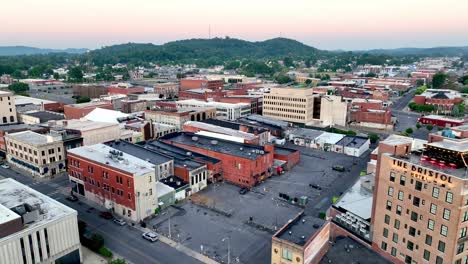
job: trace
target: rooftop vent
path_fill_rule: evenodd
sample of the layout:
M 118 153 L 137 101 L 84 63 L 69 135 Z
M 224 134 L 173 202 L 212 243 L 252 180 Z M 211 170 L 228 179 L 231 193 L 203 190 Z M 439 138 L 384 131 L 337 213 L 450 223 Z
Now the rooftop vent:
M 292 235 L 292 231 L 287 232 L 290 234 L 288 235 Z
M 302 238 L 300 239 L 303 239 L 304 241 L 305 237 L 304 235 L 300 237 Z
M 172 182 L 173 182 L 173 178 L 170 178 L 169 181 Z
M 192 137 L 192 141 L 198 141 L 198 137 L 194 136 Z
M 305 223 L 307 221 L 304 219 L 302 219 L 302 223 Z
M 187 157 L 188 156 L 191 156 L 193 154 L 190 152 L 186 152 Z
M 216 140 L 212 140 L 211 143 L 213 145 L 217 145 L 218 143 L 218 141 Z
M 242 151 L 243 149 L 243 147 L 240 147 L 239 150 Z

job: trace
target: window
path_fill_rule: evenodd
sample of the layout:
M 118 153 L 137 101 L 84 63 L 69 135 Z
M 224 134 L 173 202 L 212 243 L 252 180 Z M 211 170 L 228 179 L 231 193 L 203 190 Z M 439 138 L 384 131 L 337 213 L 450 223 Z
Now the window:
M 397 219 L 395 219 L 394 226 L 395 229 L 399 230 L 400 226 L 400 221 Z
M 463 215 L 463 222 L 468 221 L 468 211 L 465 211 Z
M 425 242 L 425 244 L 431 246 L 432 244 L 432 236 L 428 235 L 426 235 Z
M 152 182 L 152 176 L 149 176 L 149 182 Z
M 430 252 L 428 250 L 424 250 L 423 257 L 425 260 L 429 261 L 430 259 Z
M 395 173 L 394 172 L 390 172 L 390 180 L 391 182 L 395 182 Z
M 413 200 L 413 205 L 419 207 L 420 203 L 420 198 L 416 197 L 414 197 Z
M 416 181 L 415 186 L 415 190 L 420 191 L 422 190 L 422 186 L 423 186 L 422 182 L 418 181 Z
M 448 227 L 444 225 L 441 225 L 441 229 L 440 234 L 446 237 L 448 232 Z
M 446 202 L 452 204 L 453 200 L 453 193 L 451 192 L 447 192 L 446 195 Z
M 417 213 L 412 211 L 411 214 L 411 220 L 417 222 L 418 218 L 418 214 Z
M 437 210 L 437 205 L 432 203 L 431 203 L 430 209 L 430 213 L 434 215 L 436 214 Z
M 430 219 L 428 221 L 428 229 L 433 230 L 434 230 L 434 226 L 435 224 L 434 220 Z
M 392 197 L 394 192 L 394 188 L 390 186 L 388 189 L 388 195 Z
M 152 195 L 152 188 L 150 188 L 149 191 L 149 195 Z
M 464 243 L 461 243 L 457 245 L 457 254 L 459 254 L 463 252 L 464 250 Z
M 439 241 L 438 246 L 438 250 L 443 253 L 445 252 L 445 243 L 443 241 Z
M 287 250 L 288 249 L 282 249 L 282 258 L 287 260 L 292 261 L 292 252 Z
M 382 242 L 381 245 L 381 249 L 385 251 L 387 250 L 387 243 L 386 242 Z
M 394 233 L 393 234 L 392 241 L 396 243 L 398 243 L 398 234 Z
M 403 201 L 404 196 L 404 192 L 403 191 L 399 191 L 398 194 L 398 199 L 401 201 Z
M 388 238 L 388 229 L 384 228 L 383 231 L 383 236 L 386 238 Z
M 436 264 L 443 264 L 443 259 L 439 256 L 437 256 L 436 259 Z
M 433 187 L 432 193 L 432 197 L 437 198 L 439 197 L 439 191 L 440 191 L 438 187 Z
M 443 218 L 446 220 L 450 220 L 450 216 L 451 212 L 449 209 L 444 208 L 443 214 Z
M 396 248 L 392 247 L 391 250 L 391 255 L 395 257 L 397 253 L 397 252 Z
M 410 241 L 408 241 L 407 244 L 407 249 L 411 250 L 412 252 L 414 248 L 414 243 Z
M 402 211 L 402 207 L 399 205 L 397 205 L 396 208 L 396 213 L 399 215 L 401 215 Z
M 416 229 L 414 227 L 410 227 L 409 230 L 409 235 L 414 237 L 416 234 Z
M 389 215 L 385 215 L 384 220 L 385 223 L 388 224 L 390 223 L 390 216 Z
M 392 206 L 392 202 L 391 201 L 387 201 L 386 209 L 389 210 L 391 210 Z
M 400 185 L 405 186 L 406 180 L 406 176 L 402 175 L 400 177 Z
M 464 227 L 460 229 L 459 238 L 463 238 L 466 237 L 467 231 L 467 227 Z

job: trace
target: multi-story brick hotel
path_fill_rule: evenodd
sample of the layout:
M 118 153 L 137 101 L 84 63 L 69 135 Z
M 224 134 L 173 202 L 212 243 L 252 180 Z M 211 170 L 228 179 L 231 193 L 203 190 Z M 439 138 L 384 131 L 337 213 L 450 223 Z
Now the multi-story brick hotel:
M 454 263 L 459 264 L 468 263 L 468 227 L 468 174 L 467 170 L 468 152 L 468 124 L 435 133 L 430 135 L 428 142 L 422 150 L 412 151 L 411 144 L 397 139 L 383 141 L 379 147 L 372 212 L 372 247 L 381 254 L 396 263 Z

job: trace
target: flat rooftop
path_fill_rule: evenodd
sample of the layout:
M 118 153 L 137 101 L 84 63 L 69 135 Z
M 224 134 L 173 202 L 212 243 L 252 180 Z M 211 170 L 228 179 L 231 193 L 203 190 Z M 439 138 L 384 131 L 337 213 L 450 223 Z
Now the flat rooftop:
M 362 245 L 356 241 L 351 238 L 347 237 L 337 237 L 333 245 L 329 248 L 327 252 L 322 258 L 318 264 L 343 263 L 347 263 L 386 264 L 390 264 L 392 263 L 381 256 L 377 253 Z
M 334 206 L 335 207 L 342 208 L 360 217 L 365 220 L 369 220 L 371 218 L 373 199 L 373 194 L 368 190 L 362 186 L 363 181 L 370 181 L 374 179 L 368 179 L 375 176 L 371 175 L 368 176 L 359 178 L 356 182 L 339 200 Z
M 15 96 L 15 105 L 29 105 L 27 104 L 41 105 L 42 103 L 46 104 L 51 103 L 57 103 L 54 101 L 48 100 L 31 97 L 16 95 Z
M 387 154 L 386 154 L 396 159 L 400 160 L 404 162 L 408 162 L 419 166 L 427 168 L 428 170 L 432 170 L 443 174 L 448 175 L 454 176 L 463 179 L 468 179 L 468 171 L 464 169 L 466 168 L 461 168 L 453 169 L 448 166 L 446 168 L 442 168 L 439 166 L 434 166 L 426 162 L 421 161 L 421 155 L 413 154 L 411 154 L 407 156 L 398 156 Z
M 118 150 L 103 144 L 97 144 L 89 146 L 85 146 L 68 150 L 68 154 L 73 154 L 90 160 L 96 162 L 127 172 L 133 175 L 140 176 L 155 171 L 154 165 L 147 161 L 134 156 L 130 155 L 126 153 L 121 153 L 118 157 L 114 158 L 110 157 L 110 151 L 118 151 Z
M 281 147 L 275 145 L 274 152 L 275 154 L 284 155 L 289 155 L 293 153 L 300 151 L 298 150 L 292 149 Z
M 299 128 L 297 128 L 291 131 L 290 130 L 290 135 L 295 135 L 293 136 L 299 137 L 311 139 L 314 139 L 318 137 L 324 133 L 324 131 L 311 129 Z
M 300 246 L 304 246 L 307 241 L 322 227 L 325 222 L 325 220 L 319 218 L 314 216 L 309 216 L 304 213 L 286 225 L 284 228 L 275 235 L 277 238 L 291 242 Z
M 46 135 L 40 134 L 32 131 L 26 130 L 28 131 L 25 131 L 13 133 L 8 134 L 8 137 L 14 139 L 18 141 L 27 143 L 33 145 L 43 145 L 52 142 L 48 142 L 48 139 Z
M 10 124 L 0 125 L 0 131 L 7 131 L 24 130 L 40 130 L 45 129 L 45 128 L 35 125 L 26 124 L 22 123 L 17 123 L 19 124 Z
M 161 137 L 161 139 L 167 140 L 181 144 L 189 146 L 195 147 L 225 154 L 230 155 L 236 156 L 253 160 L 256 160 L 258 157 L 266 155 L 268 152 L 263 150 L 263 147 L 249 144 L 246 144 L 223 140 L 221 139 L 209 137 L 186 132 L 175 132 Z
M 186 125 L 194 127 L 199 129 L 216 133 L 241 138 L 247 140 L 254 140 L 258 138 L 258 137 L 253 134 L 233 129 L 207 123 L 195 121 L 188 121 L 183 125 Z
M 272 118 L 265 117 L 261 115 L 256 114 L 252 114 L 245 117 L 245 120 L 255 121 L 256 122 L 270 125 L 282 128 L 284 128 L 288 127 L 288 122 L 283 121 L 274 119 Z
M 118 127 L 118 125 L 117 124 L 102 122 L 93 121 L 82 119 L 70 119 L 72 120 L 68 120 L 65 122 L 59 122 L 58 124 L 63 126 L 66 129 L 82 131 L 87 131 L 104 128 L 109 127 Z
M 199 164 L 197 168 L 204 165 L 203 163 L 197 162 L 193 160 L 194 158 L 201 161 L 215 164 L 220 162 L 220 160 L 212 157 L 195 152 L 191 152 L 179 147 L 159 141 L 147 141 L 144 146 L 149 149 L 160 152 L 161 153 L 166 154 L 176 159 L 175 161 L 175 165 L 180 164 L 179 162 L 183 162 L 183 164 L 190 161 L 195 162 Z M 195 166 L 195 163 L 192 164 Z M 190 155 L 187 154 L 190 153 Z
M 347 147 L 359 148 L 366 143 L 369 139 L 365 137 L 353 136 L 346 136 L 336 143 L 336 145 L 339 145 Z
M 177 190 L 181 188 L 184 188 L 189 187 L 189 184 L 176 176 L 172 175 L 173 176 L 170 176 L 160 180 L 160 182 L 164 183 L 164 184 Z
M 61 120 L 65 119 L 65 116 L 62 114 L 54 112 L 48 111 L 36 111 L 32 112 L 26 112 L 22 114 L 24 115 L 31 116 L 37 118 L 39 118 L 40 122 L 42 123 L 53 120 Z
M 71 104 L 67 106 L 70 107 L 77 108 L 81 108 L 96 107 L 106 105 L 106 106 L 111 104 L 107 102 L 96 101 L 93 101 L 84 103 L 76 104 Z
M 21 216 L 17 214 L 8 208 L 0 204 L 0 225 L 4 223 L 6 223 L 16 219 L 20 218 Z
M 241 125 L 249 128 L 249 133 L 252 133 L 256 131 L 260 133 L 261 133 L 267 130 L 263 127 L 257 125 L 244 123 L 234 121 L 230 121 L 217 119 L 204 119 L 206 120 L 201 120 L 200 122 L 218 126 L 232 129 L 236 130 L 240 130 Z
M 41 212 L 40 217 L 32 223 L 27 224 L 27 228 L 32 228 L 46 224 L 46 223 L 61 219 L 65 216 L 72 214 L 76 214 L 76 211 L 39 192 L 10 178 L 0 180 L 0 205 L 10 209 L 20 206 L 26 203 L 32 206 L 40 206 Z
M 155 165 L 166 163 L 172 160 L 172 159 L 164 155 L 155 152 L 138 145 L 133 144 L 128 142 L 118 140 L 120 141 L 113 141 L 105 143 L 106 145 L 115 149 L 149 162 Z

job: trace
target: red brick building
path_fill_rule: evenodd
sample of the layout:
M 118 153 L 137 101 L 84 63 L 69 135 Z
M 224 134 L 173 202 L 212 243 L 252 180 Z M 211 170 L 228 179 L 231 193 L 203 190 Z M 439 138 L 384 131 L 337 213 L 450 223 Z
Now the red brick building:
M 112 110 L 114 109 L 112 104 L 104 102 L 88 102 L 90 103 L 75 104 L 65 105 L 64 108 L 64 112 L 66 119 L 77 119 L 81 118 L 85 116 L 92 111 L 97 108 L 100 108 Z
M 199 153 L 216 158 L 222 161 L 222 168 L 224 175 L 224 179 L 234 184 L 246 187 L 253 187 L 261 181 L 271 176 L 273 171 L 274 145 L 259 146 L 232 142 L 185 132 L 179 133 L 173 133 L 160 138 L 161 141 L 183 148 L 190 151 Z
M 188 90 L 193 89 L 204 88 L 214 90 L 219 90 L 219 89 L 224 87 L 224 81 L 220 79 L 218 80 L 211 80 L 199 78 L 184 78 L 186 79 L 181 79 L 180 88 L 180 90 Z
M 248 96 L 226 96 L 228 97 L 223 97 L 219 98 L 218 102 L 233 103 L 247 103 L 251 105 L 251 114 L 254 114 L 261 113 L 262 103 L 262 97 Z
M 451 90 L 435 89 L 427 89 L 425 92 L 419 95 L 415 95 L 414 102 L 419 105 L 433 105 L 438 113 L 446 113 L 446 114 L 451 112 L 454 105 L 462 103 L 463 99 L 461 95 L 458 91 Z
M 133 93 L 144 93 L 145 91 L 144 87 L 108 87 L 108 92 L 110 95 L 115 94 L 120 94 L 127 95 Z
M 118 215 L 134 222 L 140 221 L 153 214 L 157 207 L 157 196 L 154 184 L 156 177 L 154 166 L 148 162 L 118 151 L 108 146 L 100 144 L 90 146 L 86 146 L 69 150 L 67 155 L 68 161 L 68 172 L 72 186 L 74 192 L 109 209 Z
M 430 125 L 442 127 L 454 127 L 463 125 L 463 124 L 468 122 L 468 119 L 457 119 L 444 116 L 434 115 L 426 115 L 428 116 L 423 116 L 418 119 L 418 123 L 425 125 Z
M 284 169 L 289 170 L 291 169 L 300 162 L 300 151 L 293 149 L 285 148 L 276 146 L 274 150 L 274 159 L 276 160 L 280 160 L 286 162 L 282 167 Z

